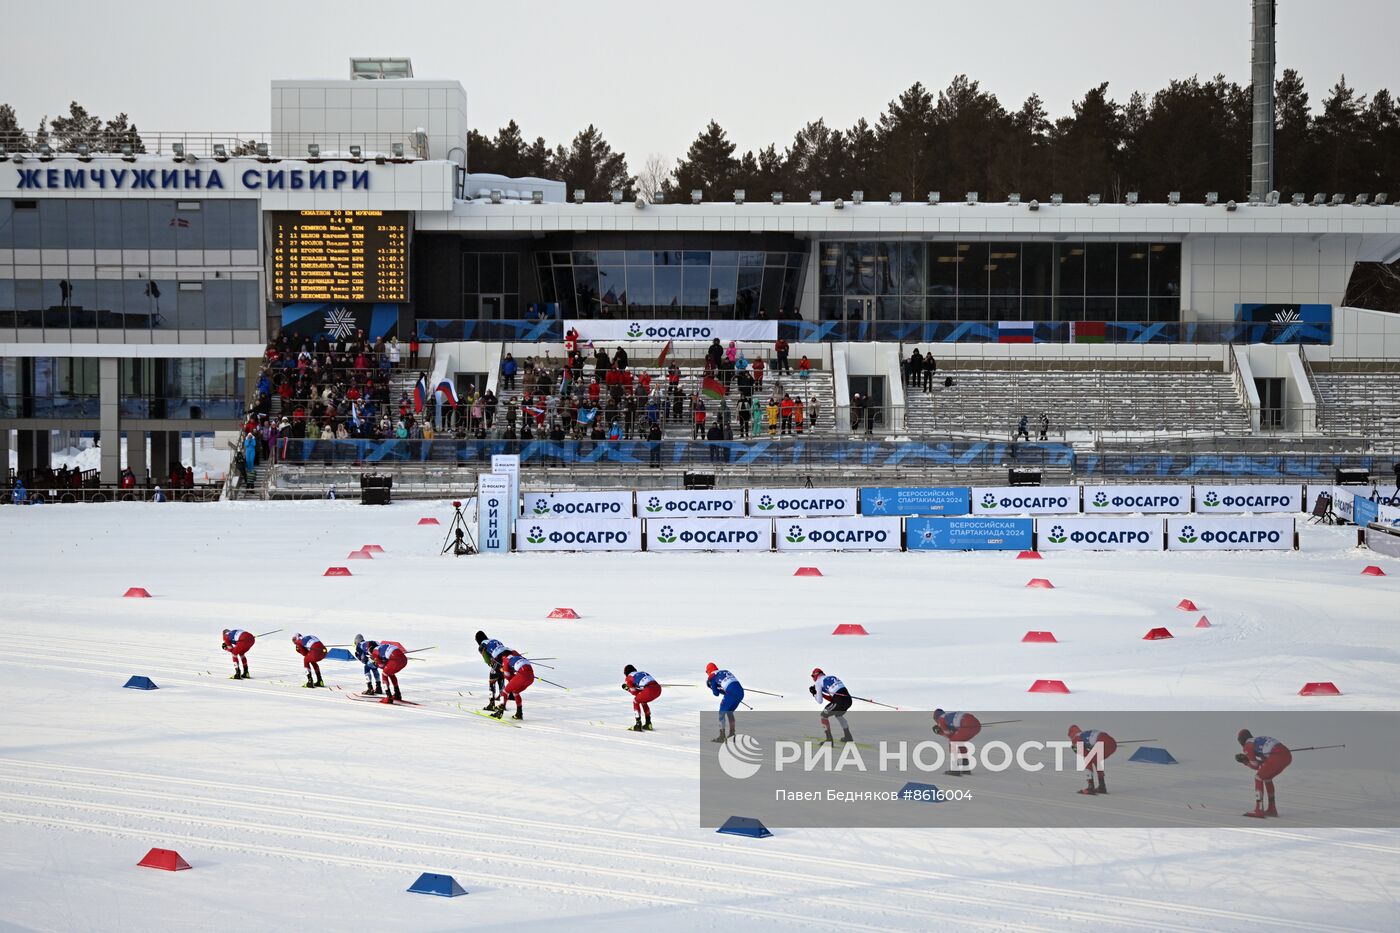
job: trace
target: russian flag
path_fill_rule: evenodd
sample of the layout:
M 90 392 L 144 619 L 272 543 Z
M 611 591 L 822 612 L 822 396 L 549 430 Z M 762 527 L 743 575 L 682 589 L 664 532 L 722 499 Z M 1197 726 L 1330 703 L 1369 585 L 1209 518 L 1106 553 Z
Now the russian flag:
M 427 385 L 425 375 L 420 375 L 414 389 L 414 408 L 415 412 L 419 413 L 423 412 L 427 398 Z
M 1034 343 L 1034 322 L 1026 321 L 1000 321 L 997 326 L 999 343 Z
M 435 391 L 443 396 L 447 405 L 455 409 L 458 405 L 458 402 L 453 383 L 449 380 L 445 379 L 438 384 Z

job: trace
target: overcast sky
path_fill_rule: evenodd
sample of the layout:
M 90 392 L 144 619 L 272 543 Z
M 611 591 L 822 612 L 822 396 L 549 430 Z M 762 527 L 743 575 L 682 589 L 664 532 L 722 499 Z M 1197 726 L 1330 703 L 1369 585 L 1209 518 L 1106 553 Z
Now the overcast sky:
M 826 2 L 577 0 L 570 2 L 299 0 L 174 3 L 149 0 L 65 0 L 39 16 L 5 16 L 6 36 L 0 60 L 0 101 L 13 104 L 27 128 L 77 100 L 104 117 L 125 109 L 142 130 L 267 131 L 272 78 L 347 78 L 349 56 L 408 55 L 419 78 L 458 78 L 467 89 L 473 126 L 489 132 L 514 117 L 529 139 L 541 134 L 554 145 L 593 121 L 636 170 L 649 152 L 678 156 L 711 117 L 744 149 L 789 142 L 802 123 L 819 116 L 844 129 L 862 115 L 873 121 L 887 102 L 916 80 L 936 90 L 964 71 L 1013 110 L 1031 92 L 1039 92 L 1052 116 L 1064 115 L 1086 88 L 1106 80 L 1117 100 L 1192 73 L 1249 82 L 1250 0 L 1085 0 L 1025 2 L 906 0 Z M 1278 63 L 1300 70 L 1316 104 L 1342 73 L 1360 92 L 1400 88 L 1395 42 L 1400 33 L 1400 3 L 1390 0 L 1279 0 Z

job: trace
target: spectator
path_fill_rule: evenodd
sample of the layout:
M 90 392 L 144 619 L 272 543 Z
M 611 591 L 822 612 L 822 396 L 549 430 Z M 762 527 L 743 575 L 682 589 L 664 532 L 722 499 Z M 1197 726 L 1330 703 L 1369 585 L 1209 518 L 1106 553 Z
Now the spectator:
M 739 436 L 747 438 L 750 434 L 750 429 L 752 414 L 751 407 L 742 400 L 738 405 Z
M 752 368 L 754 384 L 755 388 L 759 390 L 763 389 L 763 383 L 765 371 L 765 362 L 761 356 L 753 361 Z
M 794 430 L 797 435 L 802 435 L 804 432 L 804 419 L 805 415 L 804 404 L 800 396 L 794 400 L 793 411 Z
M 936 375 L 937 367 L 937 363 L 930 350 L 924 357 L 923 366 L 923 390 L 927 392 L 931 391 Z
M 811 370 L 812 366 L 811 362 L 807 356 L 803 355 L 800 360 L 798 366 L 798 375 L 800 379 L 805 380 L 807 379 Z
M 724 355 L 724 351 L 718 338 L 713 338 L 711 345 L 707 348 L 706 355 L 706 369 L 717 369 L 721 360 Z
M 859 431 L 864 410 L 861 397 L 859 393 L 853 393 L 851 397 L 850 410 L 850 427 L 853 432 Z
M 709 427 L 705 437 L 708 442 L 710 463 L 723 462 L 723 449 L 720 444 L 724 439 L 724 431 L 717 418 Z
M 613 358 L 613 363 L 614 367 L 620 370 L 626 370 L 629 365 L 629 357 L 624 347 L 619 347 L 616 351 Z
M 767 430 L 770 437 L 776 437 L 778 428 L 779 416 L 779 405 L 775 396 L 770 396 L 767 403 L 765 411 L 765 417 Z
M 1013 440 L 1018 437 L 1023 439 L 1029 442 L 1028 417 L 1024 414 L 1020 417 L 1018 425 L 1013 435 Z
M 784 338 L 780 337 L 774 342 L 775 362 L 775 371 L 780 372 L 786 375 L 790 374 L 790 369 L 788 360 L 789 352 L 789 344 Z
M 1048 440 L 1049 422 L 1048 413 L 1042 412 L 1040 420 L 1039 440 L 1044 441 Z
M 818 424 L 819 407 L 817 398 L 814 396 L 809 398 L 806 413 L 810 430 L 815 431 Z
M 608 441 L 620 441 L 623 437 L 623 430 L 621 425 L 618 420 L 613 420 L 608 430 L 607 437 Z
M 924 366 L 922 355 L 916 346 L 908 362 L 906 385 L 913 387 L 918 386 L 922 378 Z
M 736 341 L 731 340 L 728 344 L 724 352 L 724 358 L 731 364 L 737 364 L 739 354 Z
M 514 391 L 516 384 L 516 378 L 518 367 L 512 353 L 507 353 L 501 363 L 502 389 L 509 391 Z
M 706 419 L 706 406 L 703 398 L 698 393 L 693 396 L 692 403 L 693 420 L 692 439 L 699 438 L 703 439 L 705 435 Z
M 791 433 L 793 424 L 793 418 L 794 404 L 789 395 L 784 394 L 779 404 L 780 418 L 780 435 L 787 435 Z
M 662 431 L 659 422 L 654 419 L 649 419 L 646 430 L 646 437 L 648 442 L 650 466 L 659 469 L 661 465 L 661 449 Z
M 757 436 L 761 431 L 763 427 L 763 421 L 764 407 L 758 397 L 754 396 L 750 402 L 750 436 Z
M 409 345 L 410 360 L 409 363 L 411 368 L 416 369 L 418 368 L 419 353 L 420 347 L 418 336 L 415 332 L 410 338 Z

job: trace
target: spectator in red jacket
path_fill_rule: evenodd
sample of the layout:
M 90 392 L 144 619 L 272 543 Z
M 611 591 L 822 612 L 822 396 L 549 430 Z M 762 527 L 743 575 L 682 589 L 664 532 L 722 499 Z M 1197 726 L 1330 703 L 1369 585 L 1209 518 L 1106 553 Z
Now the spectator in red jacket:
M 788 394 L 785 393 L 779 404 L 780 418 L 780 433 L 784 435 L 790 434 L 792 430 L 794 408 L 795 406 L 793 401 Z
M 785 374 L 790 374 L 790 368 L 788 360 L 789 350 L 789 343 L 784 339 L 780 337 L 774 343 L 775 358 L 775 371 Z
M 758 357 L 753 362 L 751 367 L 755 386 L 756 389 L 761 389 L 763 385 L 765 370 L 765 363 L 762 357 Z

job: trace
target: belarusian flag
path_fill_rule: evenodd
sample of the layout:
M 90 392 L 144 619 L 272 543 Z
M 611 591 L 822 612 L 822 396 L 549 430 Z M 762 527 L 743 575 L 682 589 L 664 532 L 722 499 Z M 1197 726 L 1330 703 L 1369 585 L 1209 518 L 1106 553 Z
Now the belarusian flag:
M 1105 322 L 1099 321 L 1088 321 L 1084 322 L 1070 322 L 1070 332 L 1071 342 L 1080 343 L 1103 343 L 1106 339 L 1106 333 Z
M 666 359 L 673 348 L 673 341 L 669 339 L 659 355 L 656 364 L 658 368 L 664 368 Z
M 702 394 L 711 399 L 721 399 L 728 393 L 722 382 L 712 377 L 705 377 L 702 384 Z

